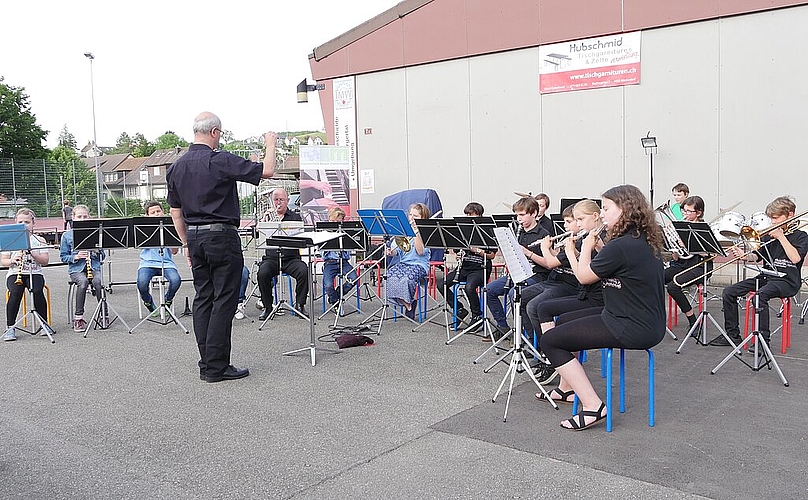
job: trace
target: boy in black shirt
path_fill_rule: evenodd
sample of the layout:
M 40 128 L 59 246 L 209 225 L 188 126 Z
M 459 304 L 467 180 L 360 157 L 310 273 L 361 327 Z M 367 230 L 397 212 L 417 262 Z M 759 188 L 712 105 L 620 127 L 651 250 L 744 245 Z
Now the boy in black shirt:
M 764 259 L 764 268 L 783 274 L 783 276 L 769 276 L 761 274 L 755 277 L 747 279 L 725 288 L 723 292 L 723 307 L 725 332 L 736 345 L 742 340 L 739 328 L 737 298 L 757 289 L 760 310 L 758 329 L 766 342 L 770 343 L 770 334 L 768 301 L 773 298 L 786 298 L 795 295 L 799 290 L 801 283 L 801 270 L 808 248 L 808 234 L 798 229 L 786 234 L 786 227 L 779 227 L 768 232 L 761 240 L 763 247 L 757 252 L 758 260 Z M 795 214 L 796 206 L 792 198 L 784 195 L 772 201 L 766 208 L 766 215 L 771 218 L 772 226 L 781 223 Z M 730 345 L 722 335 L 711 341 L 709 345 Z M 738 247 L 733 247 L 732 252 L 737 258 L 744 254 Z

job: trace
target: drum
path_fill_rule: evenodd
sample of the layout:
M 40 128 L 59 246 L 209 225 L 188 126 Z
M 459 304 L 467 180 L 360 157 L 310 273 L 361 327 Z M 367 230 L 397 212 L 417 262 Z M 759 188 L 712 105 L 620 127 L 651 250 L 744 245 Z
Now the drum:
M 715 224 L 717 225 L 719 233 L 723 236 L 731 238 L 736 238 L 740 236 L 742 228 L 745 224 L 745 219 L 744 215 L 736 212 L 726 212 Z
M 723 248 L 727 248 L 734 245 L 735 243 L 734 239 L 723 235 L 720 231 L 720 227 L 719 225 L 720 221 L 716 221 L 709 225 L 717 241 Z
M 759 232 L 771 226 L 771 218 L 766 215 L 765 212 L 759 211 L 761 212 L 756 212 L 751 215 L 749 225 L 754 229 Z

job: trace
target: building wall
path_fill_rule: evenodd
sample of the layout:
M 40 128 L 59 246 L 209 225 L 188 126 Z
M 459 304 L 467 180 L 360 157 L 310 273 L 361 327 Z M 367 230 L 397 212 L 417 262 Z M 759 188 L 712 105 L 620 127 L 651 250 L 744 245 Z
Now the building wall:
M 481 201 L 491 213 L 506 211 L 504 204 L 514 201 L 513 191 L 547 192 L 553 200 L 551 208 L 557 212 L 559 197 L 596 196 L 616 183 L 632 183 L 649 192 L 650 162 L 638 140 L 649 131 L 658 138 L 659 150 L 654 159 L 655 206 L 670 198 L 670 186 L 683 181 L 706 200 L 708 219 L 721 208 L 742 200 L 737 210 L 747 215 L 765 208 L 766 203 L 779 194 L 796 195 L 798 205 L 808 206 L 808 197 L 800 182 L 804 168 L 799 157 L 806 135 L 803 118 L 808 110 L 808 92 L 805 88 L 806 67 L 798 51 L 808 43 L 808 7 L 801 6 L 642 31 L 642 76 L 641 85 L 545 95 L 538 94 L 538 47 L 528 48 L 357 75 L 358 168 L 375 170 L 375 194 L 360 196 L 361 208 L 378 207 L 385 195 L 407 188 L 432 187 L 441 195 L 448 216 L 459 214 L 468 200 Z M 364 128 L 372 128 L 372 135 L 362 135 Z

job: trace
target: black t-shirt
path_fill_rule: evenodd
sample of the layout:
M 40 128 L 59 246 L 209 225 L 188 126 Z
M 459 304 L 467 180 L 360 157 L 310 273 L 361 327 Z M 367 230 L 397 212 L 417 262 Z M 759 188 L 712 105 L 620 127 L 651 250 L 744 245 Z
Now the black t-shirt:
M 67 221 L 68 221 L 72 220 L 73 209 L 71 206 L 67 205 L 62 209 L 63 215 L 63 219 Z
M 265 258 L 276 260 L 279 260 L 278 252 L 285 262 L 291 259 L 301 259 L 301 257 L 299 249 L 289 248 L 282 249 L 273 248 L 265 250 Z M 284 215 L 281 219 L 281 221 L 302 221 L 302 217 L 288 208 Z
M 242 181 L 256 185 L 260 182 L 263 170 L 263 164 L 247 160 L 226 151 L 212 150 L 208 145 L 195 143 L 190 146 L 188 152 L 173 163 L 169 168 L 166 175 L 168 190 L 168 205 L 173 208 L 181 208 L 185 223 L 190 226 L 223 223 L 238 226 L 240 222 L 240 209 L 236 181 Z
M 546 215 L 542 215 L 542 217 L 537 220 L 537 223 L 545 229 L 552 236 L 554 232 L 553 224 L 552 220 Z
M 649 348 L 659 343 L 665 334 L 664 272 L 662 260 L 656 257 L 648 243 L 644 231 L 637 238 L 630 229 L 629 233 L 611 239 L 592 260 L 590 267 L 595 274 L 601 278 L 605 308 L 601 315 L 608 329 L 614 336 L 628 347 L 637 348 Z
M 800 261 L 796 264 L 792 263 L 779 241 L 774 241 L 769 243 L 758 252 L 764 257 L 764 268 L 768 269 L 772 268 L 770 264 L 774 264 L 774 268 L 777 272 L 786 273 L 784 277 L 767 276 L 767 280 L 778 281 L 784 281 L 793 291 L 792 295 L 798 291 L 801 285 L 801 269 L 808 250 L 808 234 L 800 230 L 797 230 L 786 236 L 787 240 L 796 248 L 800 257 Z M 772 239 L 770 236 L 766 235 L 760 240 L 763 244 Z
M 529 231 L 522 229 L 517 241 L 522 246 L 528 248 L 529 245 L 541 239 L 550 234 L 548 231 L 538 224 Z M 536 263 L 533 263 L 533 269 L 534 275 L 531 277 L 538 282 L 547 280 L 550 270 Z M 540 245 L 529 248 L 536 254 L 541 255 Z

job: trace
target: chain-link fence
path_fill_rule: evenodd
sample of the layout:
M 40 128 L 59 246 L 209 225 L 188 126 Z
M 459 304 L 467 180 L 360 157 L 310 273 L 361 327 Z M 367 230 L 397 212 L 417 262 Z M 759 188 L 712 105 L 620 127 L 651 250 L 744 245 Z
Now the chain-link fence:
M 73 162 L 66 164 L 51 162 L 44 160 L 28 160 L 0 159 L 0 219 L 14 218 L 16 212 L 19 208 L 26 207 L 32 209 L 38 218 L 61 217 L 64 200 L 70 200 L 71 205 L 86 204 L 95 212 L 97 196 L 95 177 L 83 162 Z

